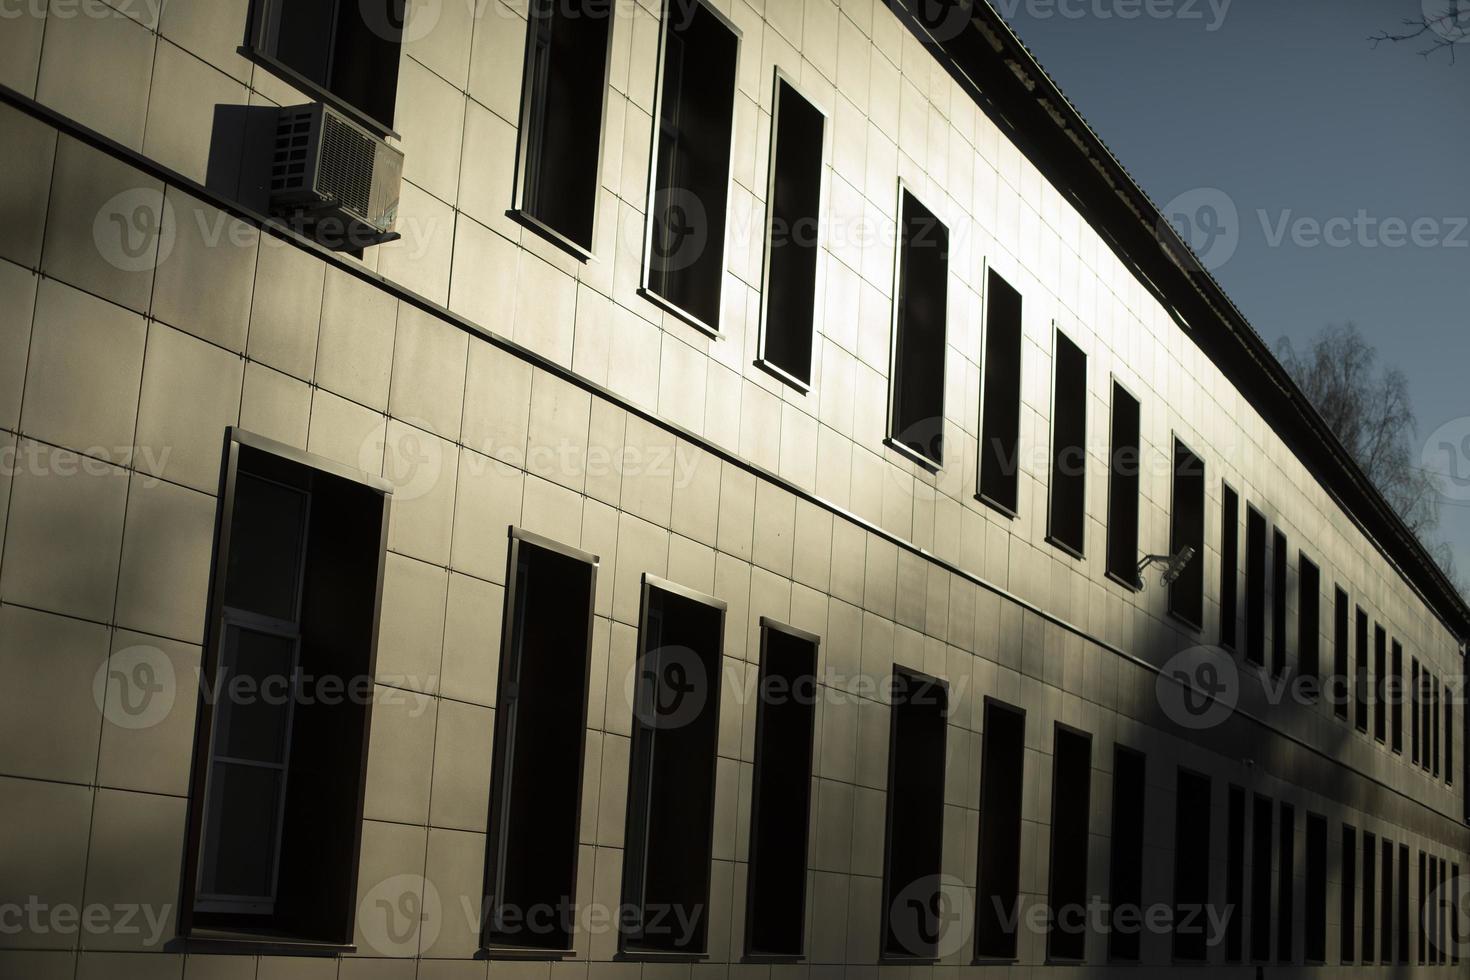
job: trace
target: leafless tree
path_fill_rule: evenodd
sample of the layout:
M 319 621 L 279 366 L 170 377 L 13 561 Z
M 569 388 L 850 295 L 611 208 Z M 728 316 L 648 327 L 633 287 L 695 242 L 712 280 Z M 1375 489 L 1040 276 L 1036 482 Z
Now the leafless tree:
M 1381 43 L 1420 42 L 1420 55 L 1427 59 L 1442 50 L 1447 51 L 1449 60 L 1452 64 L 1456 61 L 1457 45 L 1470 40 L 1470 0 L 1425 0 L 1422 14 L 1417 18 L 1405 18 L 1397 31 L 1382 30 L 1368 38 L 1375 49 Z
M 1414 445 L 1415 417 L 1407 379 L 1399 368 L 1378 366 L 1376 349 L 1367 342 L 1354 324 L 1328 325 L 1300 351 L 1284 336 L 1276 344 L 1279 359 L 1357 463 L 1410 528 L 1428 547 L 1463 594 L 1466 590 L 1458 580 L 1451 551 L 1443 542 L 1432 542 L 1439 525 L 1440 490 L 1435 475 L 1421 467 Z

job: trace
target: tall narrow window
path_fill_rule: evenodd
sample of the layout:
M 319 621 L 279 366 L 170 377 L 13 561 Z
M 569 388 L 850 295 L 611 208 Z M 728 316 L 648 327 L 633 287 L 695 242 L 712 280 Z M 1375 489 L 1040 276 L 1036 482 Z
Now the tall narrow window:
M 311 90 L 375 129 L 389 131 L 393 124 L 404 17 L 404 0 L 364 0 L 348 3 L 319 2 L 303 3 L 292 0 L 256 0 L 250 40 L 251 55 L 300 88 Z
M 1225 483 L 1222 488 L 1221 541 L 1220 556 L 1221 564 L 1220 593 L 1220 644 L 1226 648 L 1235 649 L 1236 643 L 1238 612 L 1239 552 L 1239 499 L 1235 490 Z
M 1438 953 L 1438 963 L 1442 965 L 1447 961 L 1447 920 L 1450 903 L 1446 888 L 1448 883 L 1447 877 L 1448 873 L 1446 859 L 1440 858 L 1437 863 L 1438 867 L 1438 888 L 1436 892 L 1437 916 L 1436 936 Z
M 935 956 L 942 926 L 940 884 L 944 815 L 944 786 L 948 693 L 945 682 L 902 668 L 896 669 L 891 708 L 884 891 L 884 953 L 886 957 L 931 959 Z
M 1417 931 L 1418 935 L 1417 952 L 1417 962 L 1422 965 L 1426 963 L 1426 951 L 1428 930 L 1427 889 L 1427 880 L 1426 853 L 1420 849 L 1418 856 L 1418 904 Z
M 1397 754 L 1403 754 L 1403 725 L 1404 721 L 1403 702 L 1407 694 L 1403 665 L 1403 647 L 1397 639 L 1391 643 L 1391 673 L 1393 690 L 1390 695 L 1392 705 L 1390 727 L 1392 751 Z
M 1283 963 L 1291 963 L 1294 957 L 1294 937 L 1295 833 L 1294 808 L 1284 802 L 1280 808 L 1279 842 L 1277 884 L 1277 961 Z
M 1375 905 L 1377 890 L 1376 865 L 1377 853 L 1375 835 L 1365 831 L 1362 836 L 1361 956 L 1364 964 L 1369 964 L 1376 959 L 1375 931 L 1376 925 Z
M 708 333 L 718 333 L 722 286 L 739 36 L 735 28 L 703 0 L 671 5 L 665 16 L 656 125 L 658 130 L 647 225 L 648 239 L 642 294 Z
M 1287 551 L 1287 538 L 1279 528 L 1273 532 L 1272 549 L 1272 559 L 1271 610 L 1272 652 L 1271 673 L 1279 677 L 1285 673 L 1287 658 L 1287 576 L 1288 572 Z
M 379 586 L 384 563 L 389 488 L 330 463 L 232 428 L 226 446 L 203 678 L 208 690 L 257 691 L 261 696 L 200 699 L 190 800 L 181 933 L 250 931 L 283 939 L 341 944 L 353 941 L 365 757 L 372 698 L 342 695 L 372 688 Z
M 1052 823 L 1050 870 L 1048 954 L 1049 959 L 1079 961 L 1085 957 L 1087 914 L 1087 878 L 1091 775 L 1091 736 L 1060 726 L 1056 727 L 1053 762 Z
M 1433 773 L 1437 778 L 1440 773 L 1440 728 L 1441 682 L 1437 676 L 1432 678 L 1431 702 L 1433 715 L 1432 727 L 1433 739 Z
M 1087 357 L 1079 348 L 1059 330 L 1055 332 L 1051 472 L 1048 527 L 1049 539 L 1077 557 L 1083 555 L 1086 518 L 1086 485 L 1087 449 L 1086 445 Z
M 1203 460 L 1189 449 L 1184 443 L 1176 439 L 1174 445 L 1170 554 L 1177 555 L 1191 547 L 1195 554 L 1169 588 L 1169 610 L 1196 628 L 1202 626 L 1204 598 L 1205 467 Z
M 516 201 L 513 214 L 579 256 L 590 256 L 593 245 L 613 0 L 533 0 L 528 11 L 527 44 L 523 85 Z
M 1327 882 L 1327 820 L 1322 816 L 1309 813 L 1306 819 L 1305 852 L 1305 873 L 1306 883 L 1304 917 L 1305 936 L 1304 959 L 1309 964 L 1320 964 L 1326 961 Z
M 1444 708 L 1444 719 L 1445 779 L 1448 784 L 1453 784 L 1454 748 L 1454 738 L 1455 734 L 1453 708 L 1455 698 L 1446 683 L 1445 689 Z
M 1357 842 L 1354 827 L 1344 824 L 1342 828 L 1340 902 L 1339 916 L 1340 958 L 1342 963 L 1347 964 L 1355 961 L 1357 954 L 1356 940 Z
M 1349 717 L 1349 703 L 1353 697 L 1353 688 L 1350 663 L 1349 614 L 1349 600 L 1346 592 L 1339 587 L 1335 589 L 1333 624 L 1333 675 L 1332 695 L 1334 714 L 1345 722 Z
M 1208 937 L 1206 926 L 1209 896 L 1211 784 L 1207 776 L 1180 768 L 1177 781 L 1174 869 L 1175 922 L 1172 955 L 1179 960 L 1202 961 L 1206 958 Z
M 1143 754 L 1117 745 L 1114 755 L 1110 864 L 1110 910 L 1113 925 L 1108 932 L 1108 954 L 1110 959 L 1137 962 L 1140 958 L 1140 933 L 1135 923 L 1143 908 L 1142 895 L 1146 792 L 1146 759 Z
M 1398 853 L 1397 938 L 1397 962 L 1406 965 L 1410 962 L 1409 955 L 1410 944 L 1409 938 L 1412 925 L 1410 917 L 1410 848 L 1405 844 L 1400 844 Z
M 826 119 L 822 111 L 802 96 L 778 70 L 776 75 L 767 198 L 768 204 L 762 316 L 761 365 L 804 389 L 811 383 L 819 249 L 818 233 L 822 193 L 823 150 Z
M 645 574 L 643 581 L 639 655 L 635 688 L 622 892 L 622 950 L 629 953 L 701 953 L 706 947 L 715 797 L 715 778 L 725 604 Z
M 1265 658 L 1267 543 L 1267 527 L 1265 517 L 1253 507 L 1247 506 L 1246 562 L 1246 658 L 1252 663 L 1264 667 L 1266 663 Z
M 1025 714 L 1021 710 L 987 698 L 985 703 L 981 777 L 979 862 L 977 878 L 976 957 L 1011 960 L 1017 956 L 1017 910 L 1020 886 L 1023 773 L 1025 768 Z
M 1374 734 L 1377 741 L 1385 743 L 1387 736 L 1387 643 L 1385 631 L 1381 625 L 1374 624 Z
M 746 951 L 755 956 L 800 956 L 803 951 L 812 760 L 815 728 L 817 637 L 763 619 L 755 743 L 755 765 L 751 808 L 746 920 Z
M 1362 607 L 1357 607 L 1355 614 L 1355 671 L 1356 675 L 1355 692 L 1355 727 L 1363 733 L 1369 732 L 1371 682 L 1370 671 L 1369 638 L 1368 618 Z
M 1411 702 L 1411 758 L 1413 763 L 1417 765 L 1421 763 L 1421 738 L 1422 734 L 1421 717 L 1421 673 L 1418 659 L 1415 657 L 1411 659 L 1411 670 L 1410 689 L 1408 695 Z
M 1321 631 L 1320 614 L 1321 584 L 1319 567 L 1302 552 L 1299 556 L 1298 634 L 1298 662 L 1301 675 L 1313 680 L 1312 689 L 1314 693 L 1321 674 L 1320 653 L 1320 635 Z
M 1140 429 L 1141 419 L 1139 402 L 1115 380 L 1112 391 L 1111 428 L 1109 470 L 1107 545 L 1107 573 L 1131 587 L 1139 587 L 1138 564 L 1139 503 L 1141 469 L 1140 448 Z
M 1394 948 L 1393 934 L 1394 924 L 1394 902 L 1393 898 L 1394 880 L 1394 845 L 1386 839 L 1381 841 L 1380 896 L 1380 933 L 1379 940 L 1380 962 L 1384 964 L 1392 963 Z
M 1450 871 L 1450 880 L 1453 884 L 1448 897 L 1450 928 L 1449 939 L 1452 952 L 1451 957 L 1452 964 L 1459 965 L 1461 956 L 1461 944 L 1465 941 L 1461 902 L 1464 889 L 1461 883 L 1459 864 L 1452 864 Z
M 1251 889 L 1251 944 L 1252 960 L 1259 962 L 1267 961 L 1271 958 L 1272 944 L 1272 870 L 1274 835 L 1274 806 L 1269 798 L 1257 794 L 1253 803 Z
M 1420 678 L 1420 712 L 1422 733 L 1421 766 L 1426 773 L 1432 770 L 1432 748 L 1434 724 L 1432 715 L 1433 707 L 1433 679 L 1427 663 L 1421 665 Z
M 567 909 L 575 901 L 586 719 L 591 675 L 591 642 L 597 558 L 518 530 L 511 539 L 502 635 L 485 872 L 485 924 L 483 942 L 488 947 L 570 950 L 573 924 L 561 915 L 534 924 L 522 916 L 525 909 Z
M 932 469 L 943 464 L 943 424 L 949 232 L 934 214 L 905 189 L 900 192 L 900 229 L 894 309 L 890 442 Z
M 1245 793 L 1241 787 L 1231 785 L 1229 789 L 1227 807 L 1226 911 L 1230 916 L 1226 924 L 1225 945 L 1225 960 L 1235 964 L 1242 960 L 1244 951 L 1245 877 L 1245 822 L 1246 816 Z
M 1022 296 L 994 270 L 989 270 L 987 280 L 986 320 L 977 494 L 980 499 L 1012 516 L 1019 510 L 1018 488 L 1022 330 Z

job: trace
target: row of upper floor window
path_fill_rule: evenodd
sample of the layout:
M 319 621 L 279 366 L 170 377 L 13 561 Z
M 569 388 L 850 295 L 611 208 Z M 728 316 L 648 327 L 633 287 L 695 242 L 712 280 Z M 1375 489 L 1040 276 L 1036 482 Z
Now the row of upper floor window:
M 189 804 L 180 934 L 188 940 L 267 944 L 300 953 L 347 947 L 361 931 L 379 955 L 412 955 L 392 929 L 361 930 L 354 919 L 386 906 L 424 909 L 416 895 L 357 888 L 368 737 L 378 690 L 374 650 L 390 494 L 388 487 L 298 451 L 233 430 L 227 442 Z M 1057 722 L 1052 728 L 1045 940 L 1048 963 L 1086 963 L 1089 932 L 1103 931 L 1108 961 L 1136 964 L 1145 958 L 1141 927 L 1165 912 L 1175 961 L 1326 962 L 1329 882 L 1328 818 L 1305 815 L 1303 875 L 1272 871 L 1297 867 L 1298 824 L 1294 807 L 1226 786 L 1224 855 L 1212 855 L 1215 785 L 1208 775 L 1180 766 L 1162 800 L 1174 825 L 1172 895 L 1161 904 L 1146 893 L 1149 813 L 1162 805 L 1144 746 L 1115 744 L 1110 768 L 1095 758 L 1093 734 Z M 479 908 L 479 943 L 485 957 L 558 959 L 573 954 L 587 896 L 579 887 L 584 780 L 599 777 L 604 804 L 611 786 L 585 764 L 590 697 L 605 685 L 593 675 L 598 556 L 511 527 L 500 634 L 481 638 L 499 656 L 488 785 L 482 891 L 460 898 L 465 909 Z M 621 959 L 702 959 L 710 953 L 721 710 L 727 705 L 724 602 L 644 573 L 628 706 L 631 716 L 617 932 Z M 1017 962 L 1031 912 L 1025 892 L 1025 799 L 1036 799 L 1037 751 L 1027 745 L 1027 710 L 993 697 L 984 698 L 978 769 L 979 808 L 971 921 L 955 922 L 969 889 L 945 875 L 946 815 L 952 723 L 950 683 L 897 663 L 885 686 L 888 732 L 878 946 L 880 962 L 932 962 L 968 944 L 975 963 Z M 820 637 L 762 617 L 750 777 L 743 952 L 748 961 L 803 961 L 807 955 L 816 746 L 823 686 L 818 671 Z M 1360 867 L 1354 827 L 1341 825 L 1341 963 L 1373 960 L 1380 921 L 1382 961 L 1406 963 L 1417 923 L 1419 963 L 1458 963 L 1458 864 L 1420 851 L 1418 915 L 1411 919 L 1409 848 L 1363 835 Z M 1109 836 L 1107 887 L 1090 879 L 1092 840 Z M 1111 772 L 1109 826 L 1092 798 L 1098 770 Z M 1211 877 L 1223 866 L 1225 905 L 1213 916 Z
M 710 335 L 719 335 L 740 31 L 704 0 L 667 0 L 660 37 L 654 137 L 640 295 Z M 615 5 L 608 0 L 537 0 L 529 6 L 513 217 L 581 259 L 592 257 Z M 760 366 L 803 392 L 812 386 L 827 116 L 778 70 L 774 81 L 758 360 Z M 899 184 L 886 446 L 931 472 L 945 467 L 944 397 L 950 230 L 910 189 Z M 251 34 L 258 52 L 373 120 L 392 122 L 393 89 L 360 65 L 397 66 L 392 2 L 341 5 L 329 26 L 283 0 L 261 0 Z M 1009 517 L 1019 514 L 1023 296 L 992 268 L 986 274 L 976 498 Z M 1054 333 L 1046 539 L 1077 559 L 1087 552 L 1088 354 L 1059 328 Z M 1116 377 L 1111 383 L 1108 435 L 1105 572 L 1130 590 L 1141 587 L 1140 535 L 1141 403 Z M 1204 458 L 1176 437 L 1171 498 L 1169 611 L 1198 630 L 1204 622 L 1206 487 Z M 1264 518 L 1252 508 L 1247 522 L 1245 655 L 1264 665 L 1267 580 Z M 1221 645 L 1235 648 L 1238 583 L 1238 496 L 1224 486 L 1219 597 Z M 1317 676 L 1320 571 L 1304 552 L 1300 557 L 1299 673 Z M 1286 536 L 1277 529 L 1270 576 L 1271 671 L 1285 671 L 1287 640 Z M 1382 740 L 1386 724 L 1375 716 L 1375 732 Z M 1356 697 L 1365 698 L 1366 668 Z

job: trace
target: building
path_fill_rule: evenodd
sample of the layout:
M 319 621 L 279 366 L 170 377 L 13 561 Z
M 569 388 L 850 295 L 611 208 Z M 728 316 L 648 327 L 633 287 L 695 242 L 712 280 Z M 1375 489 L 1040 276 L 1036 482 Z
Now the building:
M 992 9 L 891 0 L 416 1 L 400 23 L 390 2 L 50 0 L 0 21 L 0 665 L 0 977 L 408 980 L 876 976 L 881 966 L 986 975 L 1093 976 L 1135 965 L 1252 977 L 1260 966 L 1460 974 L 1459 880 L 1470 852 L 1461 678 L 1470 611 L 1342 451 L 1239 313 Z M 390 205 L 353 183 L 317 210 L 284 210 L 265 170 L 285 107 L 317 103 L 402 179 L 394 241 L 373 237 Z

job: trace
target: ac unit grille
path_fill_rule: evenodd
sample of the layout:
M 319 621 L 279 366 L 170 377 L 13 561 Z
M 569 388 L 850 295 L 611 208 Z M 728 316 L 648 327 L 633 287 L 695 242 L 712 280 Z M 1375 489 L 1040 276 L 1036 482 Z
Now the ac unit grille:
M 338 228 L 339 238 L 343 224 L 354 234 L 368 238 L 389 234 L 396 219 L 403 157 L 400 151 L 327 106 L 320 103 L 279 109 L 277 117 L 269 181 L 272 210 L 296 216 L 315 227 Z
M 326 114 L 323 126 L 317 184 L 317 191 L 324 196 L 335 200 L 342 208 L 365 218 L 370 212 L 374 163 L 377 141 L 355 129 L 333 114 Z
M 270 186 L 273 193 L 295 192 L 307 189 L 309 180 L 308 169 L 313 131 L 313 107 L 305 106 L 297 108 L 281 110 L 278 116 Z

